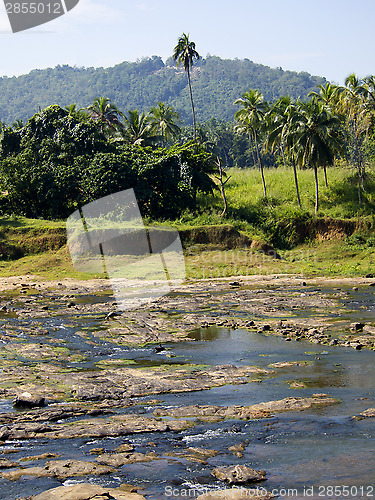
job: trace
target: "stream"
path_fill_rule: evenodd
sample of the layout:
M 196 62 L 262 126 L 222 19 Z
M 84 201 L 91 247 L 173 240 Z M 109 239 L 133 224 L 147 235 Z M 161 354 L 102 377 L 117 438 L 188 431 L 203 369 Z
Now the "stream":
M 154 451 L 161 459 L 125 465 L 109 476 L 74 478 L 62 481 L 50 477 L 40 478 L 25 476 L 14 482 L 0 477 L 1 500 L 12 500 L 37 494 L 50 488 L 82 482 L 118 487 L 123 483 L 135 485 L 146 499 L 181 498 L 194 498 L 207 491 L 222 489 L 223 485 L 210 474 L 215 467 L 245 464 L 252 468 L 266 470 L 267 480 L 254 486 L 278 494 L 278 498 L 322 498 L 339 499 L 375 498 L 375 418 L 355 420 L 353 416 L 375 406 L 375 352 L 370 350 L 318 345 L 302 340 L 288 342 L 267 332 L 257 333 L 242 329 L 232 329 L 215 326 L 195 329 L 189 336 L 190 340 L 162 345 L 166 349 L 157 353 L 152 345 L 143 347 L 115 346 L 109 341 L 98 342 L 89 333 L 102 328 L 102 315 L 89 315 L 78 318 L 56 315 L 34 320 L 51 333 L 49 337 L 40 337 L 39 342 L 59 342 L 77 356 L 65 362 L 66 368 L 91 371 L 100 360 L 115 359 L 131 359 L 133 367 L 181 364 L 255 366 L 275 371 L 270 375 L 258 375 L 248 383 L 213 388 L 209 390 L 151 396 L 138 398 L 138 406 L 113 411 L 149 415 L 158 407 L 197 405 L 248 405 L 291 397 L 305 397 L 322 392 L 340 400 L 340 404 L 296 412 L 279 413 L 269 418 L 248 421 L 228 420 L 216 423 L 199 423 L 190 429 L 180 432 L 141 433 L 123 437 L 96 439 L 21 440 L 4 442 L 0 447 L 1 451 L 14 450 L 7 458 L 17 461 L 27 456 L 54 452 L 62 459 L 92 460 L 91 448 L 114 450 L 125 441 L 130 441 L 141 454 Z M 332 319 L 331 334 L 339 331 L 344 322 L 375 321 L 374 289 L 360 288 L 355 293 L 349 288 L 318 287 L 329 297 L 334 297 L 338 308 L 323 312 Z M 178 454 L 187 447 L 198 447 L 221 452 L 204 463 L 190 461 Z M 0 316 L 0 322 L 17 326 L 20 339 L 30 340 L 22 328 L 33 324 L 33 319 L 18 318 L 9 314 Z M 0 413 L 14 411 L 11 400 L 0 400 Z M 243 457 L 238 457 L 228 450 L 232 445 L 244 444 Z M 273 363 L 298 362 L 284 367 L 272 368 Z M 106 298 L 80 297 L 80 301 L 106 300 Z M 84 338 L 75 333 L 83 330 L 89 334 Z M 165 455 L 172 451 L 175 455 Z

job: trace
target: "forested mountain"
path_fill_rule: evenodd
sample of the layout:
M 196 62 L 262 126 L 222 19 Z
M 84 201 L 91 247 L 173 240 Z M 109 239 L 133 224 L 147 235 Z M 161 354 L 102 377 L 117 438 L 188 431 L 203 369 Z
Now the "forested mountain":
M 173 106 L 180 114 L 182 120 L 186 123 L 191 121 L 191 112 L 187 79 L 183 68 L 177 69 L 171 58 L 164 63 L 160 57 L 155 56 L 136 62 L 125 62 L 109 68 L 81 68 L 65 65 L 42 70 L 36 69 L 25 75 L 11 78 L 5 77 L 0 78 L 0 121 L 10 124 L 19 119 L 26 120 L 39 110 L 53 104 L 64 106 L 76 103 L 78 107 L 87 107 L 98 96 L 108 96 L 123 113 L 133 109 L 148 111 L 150 107 L 161 101 Z M 281 68 L 273 69 L 247 60 L 224 60 L 216 56 L 209 56 L 195 64 L 192 73 L 192 81 L 197 120 L 203 122 L 213 117 L 228 121 L 233 119 L 233 114 L 239 109 L 232 103 L 250 88 L 257 88 L 263 93 L 266 100 L 273 101 L 283 95 L 289 95 L 294 98 L 305 98 L 310 91 L 316 89 L 317 85 L 326 83 L 325 78 L 312 76 L 305 72 L 300 73 L 285 71 Z

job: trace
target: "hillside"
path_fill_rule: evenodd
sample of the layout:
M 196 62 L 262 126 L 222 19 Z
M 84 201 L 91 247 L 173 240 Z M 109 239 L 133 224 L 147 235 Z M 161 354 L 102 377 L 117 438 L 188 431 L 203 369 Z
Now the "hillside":
M 183 69 L 177 69 L 171 59 L 164 62 L 160 57 L 154 56 L 137 62 L 125 62 L 109 68 L 81 68 L 65 65 L 42 70 L 36 69 L 25 75 L 10 78 L 6 77 L 0 78 L 0 121 L 11 124 L 18 119 L 26 120 L 40 109 L 54 103 L 65 106 L 75 103 L 80 107 L 87 107 L 97 96 L 107 96 L 124 112 L 132 109 L 147 110 L 162 100 L 178 110 L 184 122 L 190 122 L 191 111 L 186 76 Z M 311 76 L 306 72 L 298 73 L 284 70 L 280 68 L 274 69 L 247 60 L 225 60 L 215 56 L 209 56 L 199 61 L 193 69 L 192 80 L 197 116 L 197 120 L 203 122 L 213 117 L 225 120 L 232 120 L 237 107 L 232 104 L 244 92 L 250 88 L 257 88 L 265 95 L 265 99 L 272 101 L 283 95 L 303 98 L 319 84 L 325 84 L 325 78 Z

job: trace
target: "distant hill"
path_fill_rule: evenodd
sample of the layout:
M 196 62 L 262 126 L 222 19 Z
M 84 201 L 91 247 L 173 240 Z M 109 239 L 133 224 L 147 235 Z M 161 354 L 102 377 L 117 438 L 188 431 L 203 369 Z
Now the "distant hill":
M 191 113 L 186 74 L 182 68 L 177 69 L 171 58 L 164 63 L 158 55 L 135 62 L 125 62 L 109 68 L 79 68 L 66 65 L 40 70 L 36 69 L 25 75 L 10 78 L 6 77 L 0 78 L 0 120 L 10 124 L 19 119 L 26 120 L 41 108 L 54 104 L 65 106 L 75 103 L 80 107 L 88 107 L 96 97 L 107 96 L 124 112 L 134 108 L 144 112 L 161 101 L 171 105 L 177 110 L 185 123 L 191 123 Z M 199 61 L 193 68 L 192 77 L 193 94 L 196 107 L 197 120 L 203 122 L 213 117 L 225 120 L 232 120 L 234 112 L 239 108 L 232 103 L 250 88 L 257 88 L 264 94 L 266 100 L 273 101 L 282 95 L 289 95 L 294 98 L 303 98 L 318 85 L 326 82 L 325 78 L 312 76 L 305 72 L 297 73 L 279 68 L 275 69 L 246 60 L 225 60 L 215 56 L 209 56 Z

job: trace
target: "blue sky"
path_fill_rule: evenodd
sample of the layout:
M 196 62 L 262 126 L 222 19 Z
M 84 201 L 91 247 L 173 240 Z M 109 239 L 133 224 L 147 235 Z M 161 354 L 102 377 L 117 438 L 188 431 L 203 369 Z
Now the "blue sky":
M 133 61 L 146 56 L 159 55 L 164 59 L 170 56 L 179 36 L 185 31 L 196 43 L 198 52 L 204 57 L 209 54 L 227 58 L 248 58 L 257 63 L 324 76 L 331 81 L 342 84 L 347 75 L 354 72 L 360 77 L 375 73 L 375 59 L 373 51 L 373 25 L 375 17 L 375 0 L 316 0 L 309 2 L 302 0 L 189 0 L 183 3 L 176 0 L 80 0 L 79 5 L 62 17 L 40 27 L 16 34 L 11 32 L 4 5 L 0 0 L 0 76 L 10 76 L 24 74 L 35 68 L 41 69 L 66 64 L 89 67 L 112 66 L 125 60 Z

